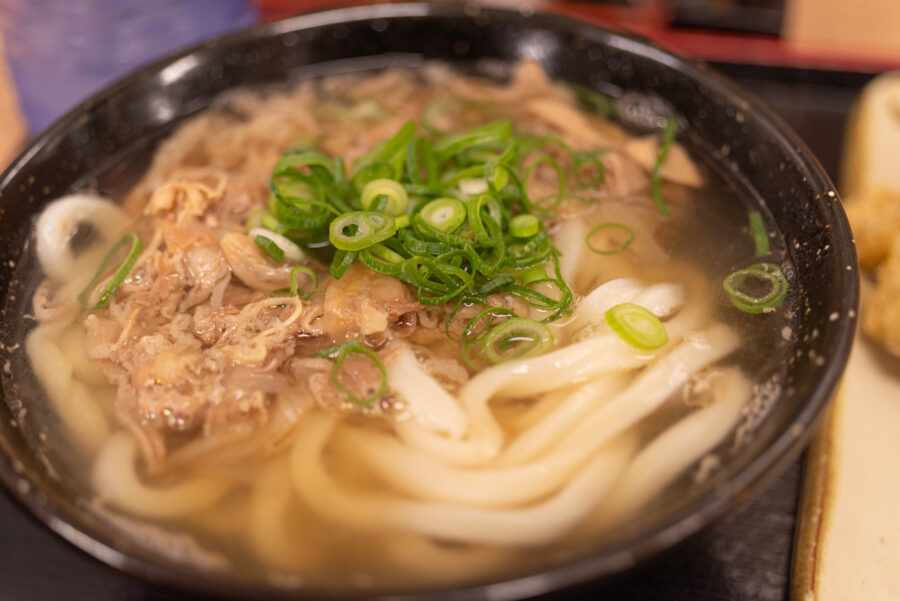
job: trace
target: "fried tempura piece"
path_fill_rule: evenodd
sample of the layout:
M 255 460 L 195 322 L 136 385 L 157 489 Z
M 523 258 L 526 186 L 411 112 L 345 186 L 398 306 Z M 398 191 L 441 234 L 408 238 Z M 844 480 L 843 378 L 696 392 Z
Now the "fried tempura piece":
M 860 266 L 865 269 L 872 269 L 886 259 L 900 230 L 900 191 L 881 188 L 857 197 L 848 199 L 846 209 L 854 234 Z
M 879 341 L 885 349 L 896 356 L 900 356 L 900 291 L 900 236 L 895 236 L 889 250 L 887 260 L 878 267 L 876 286 L 864 309 L 863 318 L 863 329 L 871 337 Z

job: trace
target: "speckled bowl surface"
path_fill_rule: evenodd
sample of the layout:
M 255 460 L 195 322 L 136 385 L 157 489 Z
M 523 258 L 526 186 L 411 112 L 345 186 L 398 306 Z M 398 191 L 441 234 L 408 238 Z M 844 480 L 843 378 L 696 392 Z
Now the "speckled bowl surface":
M 858 286 L 855 253 L 848 226 L 831 182 L 805 146 L 763 105 L 703 64 L 678 57 L 648 42 L 557 15 L 459 4 L 402 4 L 352 8 L 313 14 L 254 28 L 211 41 L 137 71 L 89 99 L 40 135 L 0 178 L 0 287 L 7 291 L 2 312 L 2 396 L 0 416 L 0 481 L 25 508 L 64 538 L 112 566 L 165 585 L 226 596 L 316 597 L 330 594 L 248 579 L 235 572 L 206 573 L 125 534 L 93 509 L 86 489 L 77 486 L 40 441 L 41 421 L 53 418 L 31 409 L 30 401 L 40 394 L 20 346 L 31 322 L 20 318 L 28 295 L 24 275 L 37 267 L 26 252 L 32 219 L 50 199 L 88 187 L 121 194 L 146 165 L 154 146 L 182 120 L 206 108 L 219 94 L 237 87 L 264 85 L 339 72 L 418 64 L 436 58 L 488 76 L 502 75 L 509 64 L 524 58 L 539 59 L 552 76 L 576 82 L 616 96 L 628 91 L 663 97 L 688 125 L 684 142 L 710 168 L 722 174 L 746 196 L 766 205 L 786 239 L 801 308 L 792 356 L 785 366 L 787 382 L 776 405 L 749 443 L 730 455 L 711 479 L 676 496 L 667 510 L 626 530 L 615 541 L 575 552 L 536 573 L 519 573 L 454 591 L 405 591 L 393 598 L 507 599 L 554 590 L 614 574 L 671 547 L 759 491 L 801 451 L 833 393 L 848 356 L 855 322 Z

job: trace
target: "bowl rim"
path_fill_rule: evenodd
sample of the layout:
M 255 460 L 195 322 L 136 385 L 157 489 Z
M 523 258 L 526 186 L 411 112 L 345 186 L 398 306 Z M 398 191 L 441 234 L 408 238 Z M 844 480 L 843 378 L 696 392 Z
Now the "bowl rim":
M 691 503 L 665 521 L 659 529 L 630 541 L 630 547 L 590 554 L 536 574 L 456 588 L 397 594 L 361 594 L 367 598 L 440 601 L 461 598 L 504 600 L 559 590 L 625 571 L 684 540 L 717 519 L 775 478 L 805 447 L 833 395 L 848 359 L 854 335 L 859 296 L 858 270 L 852 236 L 834 186 L 808 147 L 777 114 L 752 94 L 700 60 L 680 56 L 642 36 L 604 26 L 551 10 L 456 3 L 403 2 L 338 8 L 309 13 L 217 36 L 149 63 L 112 82 L 77 105 L 37 136 L 0 176 L 0 190 L 4 190 L 33 157 L 76 124 L 80 116 L 184 58 L 218 47 L 314 28 L 375 19 L 421 18 L 470 18 L 482 12 L 503 17 L 525 17 L 533 27 L 548 23 L 572 33 L 602 33 L 613 47 L 641 53 L 704 83 L 712 92 L 742 105 L 757 116 L 777 145 L 785 149 L 818 194 L 819 208 L 835 236 L 849 242 L 834 249 L 835 260 L 852 267 L 841 271 L 834 288 L 841 289 L 839 318 L 829 326 L 838 329 L 829 362 L 792 423 L 776 436 L 772 444 L 709 494 Z M 36 520 L 90 556 L 122 572 L 164 587 L 229 597 L 259 594 L 253 583 L 216 578 L 217 574 L 173 570 L 171 565 L 135 557 L 94 536 L 77 513 L 44 495 L 38 486 L 21 487 L 17 459 L 8 454 L 5 441 L 0 441 L 0 479 L 8 494 Z M 342 595 L 311 589 L 292 590 L 275 588 L 265 591 L 266 598 L 346 598 Z

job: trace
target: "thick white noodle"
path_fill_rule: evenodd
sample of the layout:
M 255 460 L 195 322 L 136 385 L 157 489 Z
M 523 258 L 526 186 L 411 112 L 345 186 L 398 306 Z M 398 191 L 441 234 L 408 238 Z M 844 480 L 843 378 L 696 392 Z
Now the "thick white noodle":
M 309 569 L 317 552 L 291 536 L 285 526 L 293 497 L 293 489 L 286 480 L 289 479 L 287 461 L 279 460 L 273 465 L 269 466 L 253 486 L 250 502 L 250 536 L 254 551 L 270 565 L 280 569 L 290 570 Z
M 109 437 L 93 467 L 92 480 L 100 500 L 137 516 L 162 519 L 180 517 L 206 508 L 218 501 L 235 485 L 229 480 L 211 477 L 196 477 L 168 487 L 148 486 L 142 482 L 136 472 L 137 445 L 133 437 L 128 433 L 121 431 Z
M 647 309 L 660 318 L 665 318 L 671 315 L 685 304 L 685 288 L 679 284 L 669 283 L 658 283 L 649 286 L 633 298 L 631 302 Z
M 514 438 L 496 460 L 496 465 L 511 465 L 523 463 L 534 458 L 557 442 L 569 432 L 577 422 L 604 403 L 612 398 L 624 388 L 627 380 L 624 376 L 618 374 L 597 379 L 582 385 L 567 395 L 562 402 L 537 423 Z
M 738 346 L 739 336 L 724 324 L 717 324 L 704 331 L 693 333 L 666 355 L 643 371 L 625 391 L 579 423 L 553 452 L 576 451 L 586 445 L 599 444 L 632 426 L 655 410 L 690 379 L 692 374 L 732 352 Z
M 30 332 L 26 339 L 25 348 L 32 369 L 41 383 L 56 413 L 65 426 L 63 430 L 78 450 L 88 456 L 94 456 L 109 435 L 110 425 L 105 412 L 86 386 L 74 377 L 74 367 L 72 362 L 62 351 L 56 342 L 68 325 L 65 321 L 39 325 Z
M 593 323 L 602 323 L 606 312 L 615 305 L 631 301 L 644 290 L 644 285 L 638 280 L 630 278 L 617 278 L 606 282 L 598 286 L 582 299 L 578 303 L 574 310 L 571 318 L 563 324 L 567 332 L 573 333 L 582 328 Z
M 409 347 L 404 346 L 393 361 L 387 367 L 388 380 L 392 389 L 405 399 L 410 415 L 419 425 L 448 435 L 453 439 L 460 439 L 468 430 L 468 418 L 455 399 L 430 376 L 423 369 Z
M 696 335 L 695 340 L 684 342 L 641 374 L 630 387 L 605 403 L 602 396 L 611 390 L 604 382 L 590 383 L 581 389 L 588 409 L 568 436 L 548 452 L 527 463 L 497 466 L 490 464 L 476 470 L 460 468 L 409 448 L 390 436 L 356 429 L 342 429 L 338 437 L 338 447 L 350 447 L 353 455 L 393 486 L 406 493 L 424 499 L 484 507 L 494 507 L 533 502 L 558 490 L 604 443 L 633 426 L 681 388 L 693 373 L 732 350 L 737 338 L 730 330 L 722 326 Z M 538 437 L 537 448 L 543 450 L 552 444 Z M 532 457 L 539 454 L 526 446 L 523 454 Z
M 312 509 L 327 519 L 353 527 L 367 530 L 390 528 L 412 531 L 450 541 L 525 546 L 544 544 L 558 538 L 589 514 L 607 493 L 637 446 L 633 436 L 624 436 L 604 446 L 579 474 L 555 495 L 530 506 L 506 509 L 486 509 L 391 498 L 376 495 L 345 492 L 329 475 L 322 462 L 323 450 L 334 429 L 334 419 L 328 416 L 316 415 L 311 417 L 304 432 L 298 439 L 291 453 L 292 476 L 296 491 Z
M 557 494 L 539 503 L 521 508 L 499 509 L 471 508 L 457 505 L 431 504 L 399 500 L 388 515 L 388 520 L 398 527 L 428 534 L 440 539 L 468 543 L 478 543 L 524 547 L 547 544 L 559 539 L 588 516 L 607 495 L 637 446 L 634 437 L 624 436 L 609 443 Z
M 583 219 L 568 219 L 562 221 L 553 237 L 554 244 L 560 252 L 559 262 L 560 274 L 563 280 L 571 287 L 575 285 L 575 278 L 586 249 L 586 245 L 584 241 L 587 232 Z
M 452 466 L 473 466 L 484 465 L 494 459 L 500 452 L 505 438 L 488 405 L 489 401 L 496 396 L 530 396 L 547 392 L 594 378 L 602 374 L 631 369 L 644 365 L 656 356 L 652 353 L 638 353 L 615 334 L 591 339 L 559 349 L 542 356 L 494 366 L 478 374 L 460 390 L 459 399 L 469 418 L 470 429 L 467 437 L 461 440 L 452 440 L 425 429 L 410 421 L 397 424 L 396 430 L 401 439 L 409 446 Z
M 99 252 L 105 252 L 121 235 L 129 221 L 123 210 L 111 201 L 95 195 L 81 193 L 66 196 L 51 202 L 42 212 L 35 226 L 37 256 L 43 271 L 53 281 L 64 282 L 72 278 L 72 274 L 92 270 L 89 266 L 97 263 L 96 253 L 85 253 L 84 257 L 75 258 L 70 247 L 70 239 L 79 224 L 90 224 L 98 236 L 92 245 Z
M 723 441 L 736 425 L 751 394 L 751 382 L 737 370 L 729 368 L 721 371 L 713 381 L 714 399 L 710 404 L 690 414 L 666 430 L 646 446 L 630 463 L 616 487 L 616 494 L 603 505 L 602 518 L 605 523 L 614 524 L 643 507 L 703 456 Z
M 547 416 L 569 396 L 575 387 L 566 386 L 545 394 L 528 407 L 524 409 L 521 413 L 512 417 L 507 425 L 515 432 L 522 432 L 535 426 L 539 423 Z
M 395 488 L 415 497 L 428 500 L 482 507 L 501 507 L 533 502 L 545 497 L 562 487 L 596 450 L 596 446 L 587 446 L 577 452 L 553 454 L 526 464 L 502 467 L 486 467 L 474 469 L 452 467 L 408 448 L 392 436 L 363 430 L 358 428 L 341 428 L 334 437 L 338 448 L 350 450 L 351 454 Z

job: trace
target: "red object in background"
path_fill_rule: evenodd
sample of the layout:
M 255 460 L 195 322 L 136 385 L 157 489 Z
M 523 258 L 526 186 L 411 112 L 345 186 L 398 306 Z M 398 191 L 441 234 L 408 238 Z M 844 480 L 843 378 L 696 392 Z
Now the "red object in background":
M 900 58 L 841 52 L 828 47 L 796 44 L 771 35 L 724 33 L 708 30 L 691 29 L 687 30 L 675 29 L 670 26 L 671 19 L 670 4 L 667 0 L 646 0 L 629 5 L 594 2 L 537 1 L 529 3 L 535 7 L 582 19 L 597 24 L 633 32 L 651 39 L 677 53 L 710 61 L 866 72 L 874 73 L 892 69 L 900 69 Z M 268 22 L 308 12 L 367 4 L 385 4 L 387 0 L 368 2 L 357 0 L 256 0 L 261 21 Z M 503 5 L 520 6 L 521 2 L 507 0 Z
M 385 2 L 370 2 L 332 0 L 255 0 L 258 9 L 260 20 L 265 23 L 305 13 L 319 10 L 364 4 L 376 4 Z

